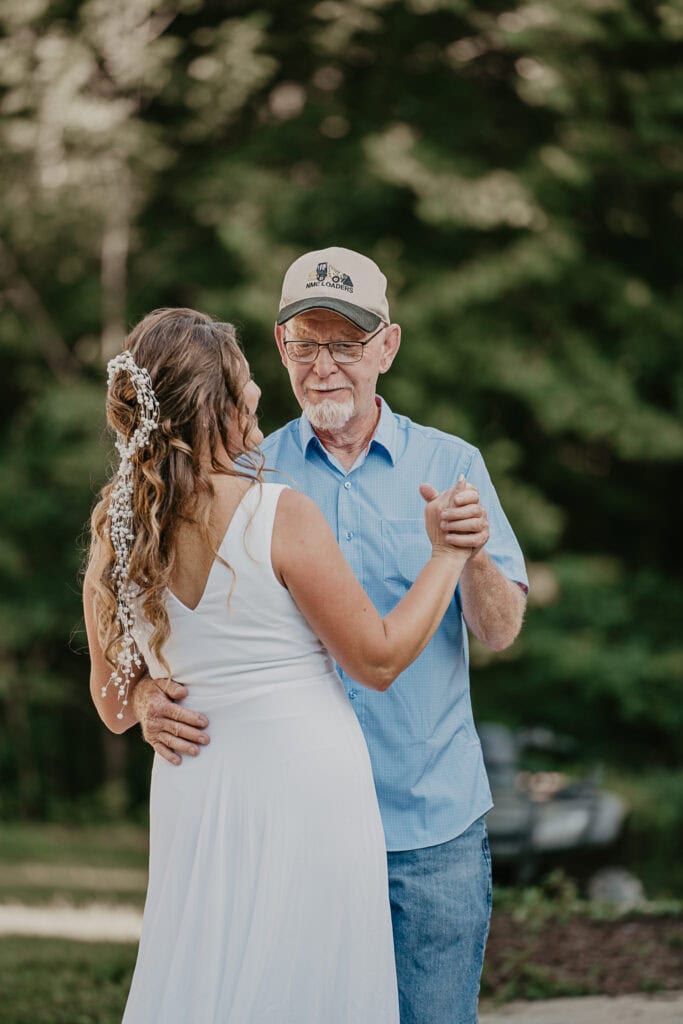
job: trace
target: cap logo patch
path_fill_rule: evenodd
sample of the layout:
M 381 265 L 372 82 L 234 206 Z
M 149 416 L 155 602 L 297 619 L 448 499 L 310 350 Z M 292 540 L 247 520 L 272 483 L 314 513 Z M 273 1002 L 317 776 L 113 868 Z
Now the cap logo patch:
M 334 267 L 326 261 L 322 261 L 317 264 L 315 269 L 310 272 L 307 279 L 306 288 L 321 287 L 327 287 L 353 293 L 353 284 L 352 280 L 348 274 Z

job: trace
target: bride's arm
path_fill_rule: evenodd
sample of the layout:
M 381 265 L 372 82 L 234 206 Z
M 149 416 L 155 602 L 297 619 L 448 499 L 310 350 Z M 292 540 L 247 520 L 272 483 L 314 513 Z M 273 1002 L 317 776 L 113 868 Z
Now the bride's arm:
M 129 703 L 126 707 L 117 698 L 117 691 L 113 685 L 108 688 L 106 696 L 102 697 L 102 687 L 108 683 L 113 669 L 106 660 L 97 635 L 96 621 L 94 607 L 95 592 L 86 574 L 83 590 L 83 601 L 85 622 L 91 663 L 90 684 L 90 691 L 93 702 L 101 719 L 113 733 L 122 733 L 138 722 L 129 698 Z M 131 686 L 147 673 L 147 668 L 143 661 L 142 667 L 136 669 Z M 123 719 L 116 718 L 119 712 L 123 713 Z
M 287 490 L 280 496 L 274 529 L 271 555 L 274 570 L 280 581 L 289 591 L 306 620 L 347 674 L 360 683 L 375 690 L 385 691 L 400 673 L 419 656 L 437 629 L 452 597 L 470 551 L 448 546 L 440 529 L 441 513 L 451 498 L 450 491 L 429 502 L 425 511 L 426 529 L 432 544 L 432 556 L 418 576 L 410 590 L 391 612 L 382 619 L 347 563 L 324 517 L 313 501 L 298 492 Z

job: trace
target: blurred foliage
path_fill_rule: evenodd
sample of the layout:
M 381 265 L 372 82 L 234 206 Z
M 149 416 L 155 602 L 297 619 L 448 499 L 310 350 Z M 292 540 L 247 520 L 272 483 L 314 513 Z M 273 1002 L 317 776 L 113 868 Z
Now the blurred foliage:
M 263 426 L 271 430 L 298 412 L 270 338 L 283 270 L 302 251 L 330 244 L 348 245 L 374 256 L 389 277 L 392 316 L 403 325 L 403 349 L 381 388 L 390 405 L 414 418 L 462 435 L 481 448 L 531 565 L 532 597 L 524 635 L 511 651 L 494 658 L 474 644 L 474 699 L 479 713 L 517 723 L 543 722 L 579 737 L 587 753 L 623 765 L 672 765 L 680 758 L 683 666 L 680 512 L 676 482 L 683 455 L 683 295 L 681 267 L 683 68 L 678 57 L 683 21 L 678 3 L 635 0 L 493 0 L 327 0 L 263 4 L 138 0 L 25 0 L 0 12 L 0 175 L 0 371 L 6 386 L 0 455 L 0 698 L 2 709 L 0 815 L 59 817 L 88 799 L 103 817 L 144 805 L 148 753 L 136 737 L 105 736 L 90 706 L 78 594 L 83 522 L 106 470 L 109 444 L 102 435 L 103 361 L 121 345 L 127 327 L 154 306 L 190 304 L 238 324 L 264 395 Z
M 626 837 L 621 853 L 624 862 L 637 873 L 648 893 L 660 896 L 683 898 L 683 798 L 683 771 L 667 771 L 660 768 L 650 772 L 640 772 L 636 775 L 610 773 L 607 784 L 625 799 L 632 810 L 627 823 Z
M 675 899 L 662 899 L 645 901 L 635 906 L 622 907 L 610 903 L 580 898 L 576 883 L 560 869 L 554 869 L 537 885 L 522 888 L 518 887 L 496 888 L 494 896 L 495 909 L 498 914 L 508 914 L 516 924 L 523 926 L 528 933 L 537 934 L 549 924 L 563 925 L 578 917 L 600 922 L 628 919 L 667 917 L 680 917 L 683 912 L 683 902 Z

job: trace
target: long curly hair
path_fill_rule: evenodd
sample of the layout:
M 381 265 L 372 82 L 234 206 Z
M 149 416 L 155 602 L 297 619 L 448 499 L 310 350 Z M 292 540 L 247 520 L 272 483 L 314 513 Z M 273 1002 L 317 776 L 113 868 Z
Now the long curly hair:
M 217 558 L 211 531 L 211 507 L 215 492 L 210 475 L 216 473 L 263 482 L 263 455 L 249 444 L 249 436 L 257 427 L 257 418 L 248 409 L 242 394 L 250 374 L 233 326 L 188 308 L 164 308 L 149 313 L 133 329 L 124 343 L 138 366 L 148 370 L 160 409 L 158 428 L 153 431 L 148 445 L 133 455 L 132 544 L 128 580 L 139 589 L 144 615 L 151 624 L 150 649 L 170 675 L 162 650 L 170 629 L 164 598 L 176 565 L 178 528 L 182 522 L 196 524 L 204 541 Z M 92 514 L 87 576 L 93 588 L 98 638 L 106 659 L 113 669 L 123 633 L 117 618 L 117 601 L 113 575 L 114 551 L 108 532 L 109 501 L 116 477 L 112 476 L 102 489 Z M 141 412 L 128 371 L 118 371 L 107 392 L 106 414 L 109 427 L 129 440 L 139 424 Z M 221 444 L 234 465 L 226 466 L 218 454 Z

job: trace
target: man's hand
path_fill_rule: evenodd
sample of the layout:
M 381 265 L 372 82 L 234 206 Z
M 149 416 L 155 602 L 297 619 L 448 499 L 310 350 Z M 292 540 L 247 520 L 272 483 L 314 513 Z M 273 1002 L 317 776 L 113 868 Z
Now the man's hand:
M 171 680 L 151 678 L 145 675 L 133 688 L 131 701 L 134 712 L 141 726 L 144 739 L 152 746 L 155 751 L 171 763 L 177 765 L 181 763 L 181 754 L 197 757 L 200 745 L 209 744 L 209 736 L 203 731 L 209 724 L 206 716 L 181 706 L 175 702 L 187 696 L 187 688 Z
M 449 499 L 442 511 L 441 522 L 445 542 L 462 550 L 470 550 L 459 582 L 463 615 L 468 627 L 480 641 L 493 650 L 500 651 L 511 645 L 520 631 L 526 604 L 525 595 L 517 584 L 505 577 L 483 549 L 489 538 L 489 529 L 486 511 L 480 503 L 478 490 L 461 476 L 454 487 L 440 496 Z M 423 484 L 419 489 L 425 501 L 431 501 L 438 496 L 435 487 Z
M 442 510 L 441 525 L 446 543 L 455 547 L 468 550 L 470 558 L 474 556 L 484 547 L 489 538 L 489 529 L 486 511 L 480 503 L 478 490 L 461 475 L 454 489 L 451 489 L 449 506 Z M 421 485 L 420 492 L 425 500 L 430 501 L 437 497 L 438 491 L 429 485 Z

